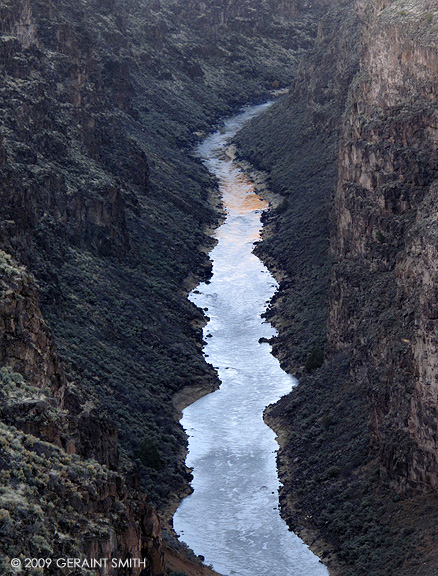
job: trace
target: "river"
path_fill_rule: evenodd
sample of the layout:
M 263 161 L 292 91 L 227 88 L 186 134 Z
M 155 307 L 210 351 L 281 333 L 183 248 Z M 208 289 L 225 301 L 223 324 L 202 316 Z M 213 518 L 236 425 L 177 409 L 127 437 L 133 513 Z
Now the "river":
M 216 230 L 217 244 L 210 254 L 213 264 L 212 282 L 202 284 L 188 296 L 196 305 L 204 309 L 210 319 L 204 330 L 205 355 L 217 370 L 221 383 L 221 388 L 185 408 L 181 422 L 189 437 L 187 465 L 193 469 L 192 494 L 183 500 L 174 517 L 174 528 L 180 538 L 219 572 L 227 576 L 328 576 L 328 571 L 308 548 L 287 526 L 279 515 L 275 433 L 262 422 L 265 407 L 290 391 L 297 381 L 282 371 L 277 360 L 272 356 L 269 344 L 259 342 L 259 338 L 270 338 L 274 333 L 272 326 L 262 320 L 261 316 L 278 285 L 264 265 L 252 252 L 254 243 L 260 236 L 260 215 L 269 206 L 254 191 L 254 186 L 225 153 L 230 140 L 249 119 L 265 110 L 269 104 L 247 108 L 243 113 L 226 121 L 224 127 L 204 140 L 198 148 L 198 154 L 212 173 L 218 178 L 227 216 L 222 226 Z

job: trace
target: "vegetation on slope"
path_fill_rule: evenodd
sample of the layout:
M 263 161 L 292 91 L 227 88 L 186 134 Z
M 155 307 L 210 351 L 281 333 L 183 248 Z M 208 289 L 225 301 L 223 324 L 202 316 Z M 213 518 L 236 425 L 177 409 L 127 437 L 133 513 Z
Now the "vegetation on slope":
M 262 116 L 243 128 L 235 138 L 240 154 L 268 175 L 268 184 L 272 191 L 283 196 L 283 200 L 275 210 L 265 215 L 264 241 L 256 247 L 257 253 L 267 261 L 274 270 L 284 270 L 287 274 L 280 284 L 280 291 L 272 302 L 273 309 L 266 313 L 280 331 L 281 345 L 273 341 L 274 351 L 286 369 L 302 371 L 311 357 L 318 359 L 325 346 L 326 334 L 327 294 L 330 274 L 329 255 L 330 211 L 332 193 L 335 185 L 339 122 L 349 85 L 358 65 L 357 44 L 360 30 L 355 14 L 345 8 L 329 12 L 321 23 L 317 43 L 301 62 L 297 78 L 289 94 Z M 338 75 L 333 75 L 339 53 L 349 55 Z M 312 361 L 307 367 L 312 369 Z

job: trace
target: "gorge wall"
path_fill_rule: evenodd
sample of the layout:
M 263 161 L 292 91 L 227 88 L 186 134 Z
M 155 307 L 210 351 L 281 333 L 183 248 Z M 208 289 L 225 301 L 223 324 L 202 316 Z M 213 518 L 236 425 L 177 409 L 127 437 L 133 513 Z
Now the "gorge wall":
M 10 558 L 52 558 L 54 563 L 43 569 L 46 574 L 57 574 L 65 572 L 55 566 L 56 558 L 80 558 L 84 553 L 88 559 L 99 558 L 144 559 L 148 574 L 162 574 L 165 569 L 164 554 L 161 547 L 161 527 L 155 509 L 131 482 L 129 486 L 117 470 L 119 460 L 116 427 L 103 417 L 91 402 L 83 404 L 80 396 L 67 387 L 64 370 L 58 355 L 52 333 L 42 317 L 34 279 L 8 255 L 0 251 L 1 318 L 0 349 L 2 357 L 0 403 L 1 446 L 0 451 L 1 490 L 0 494 L 2 549 L 0 564 L 3 574 L 17 573 L 17 569 L 11 569 Z M 101 574 L 116 573 L 108 567 Z M 143 567 L 129 572 L 139 575 Z
M 382 10 L 380 5 L 371 6 L 362 40 L 361 71 L 350 94 L 350 102 L 345 114 L 339 162 L 339 174 L 334 203 L 332 250 L 335 260 L 329 304 L 328 339 L 332 351 L 352 354 L 353 378 L 367 382 L 372 409 L 371 428 L 374 446 L 379 450 L 383 474 L 398 489 L 435 487 L 437 483 L 437 456 L 435 346 L 435 294 L 433 219 L 438 172 L 436 103 L 437 99 L 438 53 L 435 47 L 436 31 L 432 28 L 435 16 L 428 2 L 401 5 L 395 1 Z
M 284 366 L 301 376 L 299 388 L 268 411 L 267 420 L 280 434 L 282 445 L 278 460 L 284 486 L 281 492 L 282 513 L 289 523 L 323 552 L 333 574 L 384 574 L 429 575 L 438 573 L 434 528 L 438 514 L 436 491 L 437 474 L 436 322 L 435 317 L 436 271 L 437 114 L 437 12 L 434 3 L 403 1 L 335 3 L 320 23 L 314 49 L 302 61 L 300 73 L 288 97 L 271 110 L 271 118 L 257 121 L 238 137 L 241 154 L 267 172 L 272 188 L 284 196 L 284 202 L 267 218 L 266 239 L 257 249 L 279 275 L 281 289 L 268 314 L 280 332 L 272 344 Z M 284 157 L 276 150 L 276 144 L 286 152 Z

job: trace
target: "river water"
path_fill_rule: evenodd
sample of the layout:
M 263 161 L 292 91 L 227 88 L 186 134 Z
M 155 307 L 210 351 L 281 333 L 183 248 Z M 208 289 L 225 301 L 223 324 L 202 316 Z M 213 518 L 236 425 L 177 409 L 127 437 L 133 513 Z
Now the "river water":
M 219 572 L 227 576 L 328 576 L 328 571 L 297 536 L 289 531 L 278 510 L 278 480 L 276 470 L 276 452 L 278 448 L 273 431 L 263 423 L 263 412 L 265 407 L 290 391 L 296 382 L 293 378 L 282 371 L 267 343 L 259 343 L 259 339 L 272 337 L 274 329 L 260 317 L 278 285 L 262 262 L 252 252 L 254 242 L 260 237 L 260 215 L 268 206 L 254 191 L 254 186 L 225 153 L 230 140 L 245 122 L 265 109 L 269 104 L 249 108 L 243 113 L 226 121 L 222 129 L 206 138 L 198 149 L 198 153 L 210 171 L 218 178 L 227 215 L 225 222 L 215 233 L 218 243 L 210 255 L 213 262 L 213 275 L 210 283 L 200 285 L 189 297 L 196 305 L 204 309 L 210 319 L 204 330 L 205 356 L 216 368 L 222 383 L 220 389 L 202 398 L 183 411 L 182 424 L 190 438 L 187 465 L 193 468 L 192 494 L 183 500 L 174 517 L 174 527 L 180 538 Z

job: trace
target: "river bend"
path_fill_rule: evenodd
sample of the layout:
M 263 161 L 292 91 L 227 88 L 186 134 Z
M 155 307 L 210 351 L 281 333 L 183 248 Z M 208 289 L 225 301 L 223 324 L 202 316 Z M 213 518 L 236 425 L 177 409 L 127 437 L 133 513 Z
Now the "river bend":
M 260 215 L 268 206 L 254 191 L 254 186 L 226 154 L 230 139 L 252 117 L 262 112 L 269 104 L 246 109 L 242 114 L 228 120 L 222 129 L 206 138 L 198 148 L 198 153 L 210 171 L 218 178 L 227 216 L 225 222 L 215 232 L 218 242 L 210 255 L 213 262 L 213 275 L 210 283 L 200 285 L 189 297 L 195 304 L 205 310 L 210 319 L 204 330 L 205 356 L 216 368 L 222 383 L 219 390 L 202 398 L 183 411 L 182 424 L 190 438 L 187 465 L 193 468 L 192 494 L 183 500 L 174 517 L 174 527 L 180 538 L 219 572 L 227 576 L 328 576 L 328 571 L 302 541 L 286 527 L 278 512 L 278 493 L 279 483 L 276 470 L 276 452 L 278 448 L 273 431 L 263 423 L 264 408 L 290 391 L 295 383 L 294 379 L 282 371 L 267 343 L 259 343 L 259 338 L 270 338 L 275 330 L 260 317 L 278 285 L 262 262 L 252 253 L 254 241 L 260 238 Z

